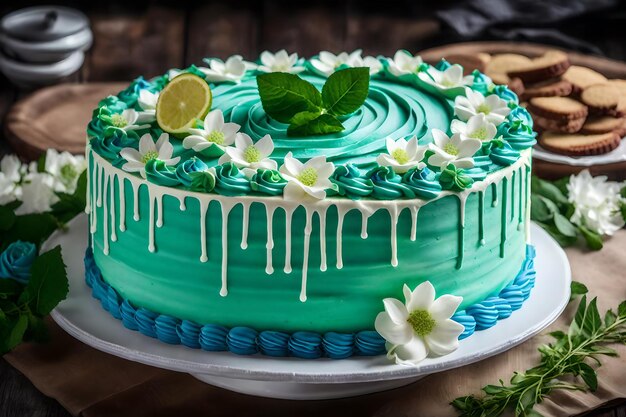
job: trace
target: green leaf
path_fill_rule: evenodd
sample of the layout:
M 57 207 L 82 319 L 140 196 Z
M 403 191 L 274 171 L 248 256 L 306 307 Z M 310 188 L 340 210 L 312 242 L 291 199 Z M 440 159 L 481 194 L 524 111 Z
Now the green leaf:
M 549 333 L 551 336 L 558 340 L 565 338 L 567 336 L 564 332 L 559 330 L 560 331 L 554 331 Z
M 46 316 L 67 296 L 68 290 L 68 285 L 67 276 L 61 253 L 60 245 L 39 256 L 34 262 L 31 269 L 31 277 L 21 299 L 26 301 L 33 312 L 41 316 Z
M 313 112 L 302 112 L 297 114 L 293 117 L 292 122 L 287 131 L 288 136 L 296 136 L 321 135 L 331 133 L 335 133 L 343 131 L 344 127 L 341 123 L 335 116 L 328 114 L 324 114 Z
M 591 335 L 595 334 L 598 329 L 602 326 L 602 320 L 599 313 L 597 306 L 597 299 L 594 297 L 587 307 L 586 313 L 582 325 L 583 330 L 587 335 Z
M 66 223 L 80 213 L 84 211 L 86 203 L 86 190 L 87 186 L 86 171 L 85 169 L 80 175 L 77 181 L 76 189 L 73 194 L 61 193 L 56 193 L 60 200 L 52 206 L 52 213 L 61 223 Z
M 598 250 L 602 249 L 603 245 L 603 241 L 602 236 L 595 232 L 590 230 L 584 226 L 579 226 L 578 229 L 581 233 L 585 240 L 589 248 L 593 250 Z
M 585 285 L 581 283 L 576 281 L 572 281 L 570 287 L 572 297 L 573 296 L 583 295 L 588 293 L 588 289 Z
M 555 225 L 559 232 L 565 236 L 575 238 L 577 235 L 577 229 L 569 220 L 559 213 L 554 213 L 554 221 Z
M 555 185 L 549 181 L 543 180 L 533 175 L 531 182 L 531 188 L 532 192 L 545 197 L 558 204 L 567 204 L 568 202 L 567 198 L 563 192 Z
M 28 314 L 28 325 L 26 333 L 24 337 L 25 340 L 41 343 L 49 340 L 49 334 L 48 329 L 43 319 L 32 314 Z
M 39 245 L 44 240 L 58 227 L 58 223 L 55 217 L 48 213 L 41 213 L 39 214 L 31 214 L 16 216 L 13 224 L 11 228 L 0 235 L 0 252 L 6 248 L 11 243 L 18 240 L 32 242 Z
M 15 221 L 15 216 L 14 209 L 7 206 L 0 206 L 0 231 L 6 231 L 10 229 L 13 225 Z
M 552 213 L 551 211 L 541 197 L 537 195 L 531 195 L 531 219 L 536 221 L 545 222 L 552 219 Z
M 539 198 L 548 209 L 552 215 L 553 214 L 560 213 L 560 211 L 557 205 L 551 200 L 543 196 L 539 196 Z
M 319 111 L 322 104 L 322 97 L 319 91 L 310 83 L 293 74 L 283 73 L 269 73 L 257 76 L 257 83 L 263 108 L 268 115 L 278 121 L 284 123 L 290 123 L 292 118 L 298 113 L 305 111 Z
M 580 375 L 591 391 L 596 391 L 598 386 L 597 375 L 596 371 L 587 364 L 583 362 L 579 364 L 579 371 Z
M 341 116 L 351 114 L 360 108 L 367 97 L 369 90 L 369 83 L 370 79 L 369 68 L 365 67 L 359 67 L 357 68 L 348 68 L 336 71 L 331 75 L 328 78 L 322 89 L 322 98 L 324 106 L 328 113 L 337 116 Z
M 577 334 L 581 331 L 586 313 L 587 308 L 586 295 L 583 295 L 580 300 L 579 305 L 575 314 L 574 319 L 570 325 L 568 333 L 571 337 Z
M 15 296 L 23 291 L 24 285 L 12 279 L 0 279 L 0 299 L 7 298 Z
M 560 246 L 565 247 L 570 246 L 575 243 L 577 239 L 574 237 L 570 237 L 563 235 L 554 225 L 544 224 L 546 223 L 537 222 L 537 224 L 545 230 L 558 242 Z
M 612 325 L 616 322 L 617 318 L 617 315 L 610 309 L 606 311 L 604 320 L 604 324 L 607 328 L 608 327 Z
M 620 303 L 618 307 L 618 316 L 621 318 L 626 318 L 626 301 L 624 301 Z
M 47 153 L 45 153 L 41 155 L 37 161 L 37 172 L 41 173 L 45 172 L 45 166 Z

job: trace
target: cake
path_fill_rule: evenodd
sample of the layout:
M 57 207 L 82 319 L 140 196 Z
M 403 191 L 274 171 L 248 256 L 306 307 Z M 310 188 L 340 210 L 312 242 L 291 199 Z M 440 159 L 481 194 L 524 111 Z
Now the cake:
M 87 129 L 89 244 L 85 258 L 87 283 L 104 308 L 128 328 L 169 343 L 212 351 L 309 358 L 388 354 L 399 362 L 416 362 L 425 356 L 407 358 L 388 326 L 409 326 L 428 352 L 445 355 L 473 332 L 489 328 L 521 307 L 534 284 L 533 249 L 528 243 L 529 227 L 531 147 L 535 142 L 531 119 L 512 91 L 477 71 L 465 76 L 461 67 L 443 60 L 433 66 L 403 50 L 390 57 L 363 57 L 360 51 L 336 55 L 326 52 L 307 60 L 282 52 L 275 54 L 264 52 L 255 64 L 235 55 L 227 60 L 205 59 L 206 66 L 172 70 L 160 77 L 134 80 L 126 90 L 101 100 Z M 165 128 L 166 106 L 182 107 L 208 99 L 200 117 Z M 455 340 L 440 347 L 429 335 L 439 330 Z M 407 300 L 404 313 L 392 310 Z M 400 325 L 394 314 L 409 314 Z M 410 311 L 420 299 L 425 302 L 421 309 Z

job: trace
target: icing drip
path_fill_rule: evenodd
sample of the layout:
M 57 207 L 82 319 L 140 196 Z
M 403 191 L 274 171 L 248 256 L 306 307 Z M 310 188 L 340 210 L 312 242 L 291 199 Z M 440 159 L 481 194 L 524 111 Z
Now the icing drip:
M 342 244 L 343 224 L 345 215 L 347 211 L 343 208 L 338 208 L 338 220 L 336 236 L 336 269 L 343 269 L 342 248 Z
M 131 185 L 133 190 L 133 218 L 136 222 L 140 220 L 139 207 L 139 189 L 140 183 L 136 183 L 131 181 Z
M 318 212 L 320 225 L 320 269 L 322 272 L 327 270 L 326 247 L 326 218 L 327 206 Z
M 395 205 L 388 209 L 390 217 L 391 236 L 390 240 L 391 248 L 391 265 L 395 267 L 398 266 L 397 249 L 397 226 L 399 215 L 399 211 L 397 205 Z
M 515 203 L 514 205 L 515 199 L 515 178 L 516 174 L 514 170 L 512 173 L 511 184 L 511 193 L 510 200 L 512 204 L 511 205 L 511 214 L 510 221 L 513 221 L 515 218 Z
M 119 200 L 120 213 L 119 218 L 119 230 L 123 232 L 126 230 L 126 225 L 125 210 L 126 212 L 125 203 L 125 180 L 119 175 L 117 175 L 118 181 L 119 195 L 122 196 Z
M 363 213 L 362 211 L 362 219 L 361 238 L 363 239 L 367 239 L 368 235 L 367 229 L 368 227 L 368 221 L 370 214 L 368 213 Z
M 200 233 L 201 251 L 200 262 L 208 262 L 207 249 L 206 223 L 206 215 L 208 208 L 208 203 L 202 199 L 200 202 L 200 227 L 201 231 Z
M 266 274 L 271 274 L 274 272 L 273 263 L 273 259 L 272 252 L 274 247 L 273 234 L 273 221 L 274 207 L 270 206 L 266 206 L 267 224 L 267 236 L 266 251 L 267 253 L 266 268 L 265 270 Z
M 459 225 L 458 248 L 458 254 L 456 268 L 461 269 L 463 263 L 464 247 L 465 216 L 465 212 L 466 202 L 469 195 L 468 191 L 464 191 L 458 194 L 459 202 Z
M 104 193 L 103 218 L 103 251 L 105 255 L 109 255 L 109 242 L 108 219 L 108 201 L 107 194 L 109 186 L 109 177 L 108 175 L 103 178 L 103 193 L 99 193 L 99 199 L 98 201 L 102 202 L 102 194 Z
M 285 229 L 286 233 L 285 242 L 285 259 L 284 272 L 288 274 L 292 272 L 291 261 L 291 220 L 293 213 L 294 209 L 290 208 L 285 208 L 286 218 Z
M 308 263 L 309 253 L 310 239 L 312 228 L 312 212 L 306 209 L 306 223 L 304 231 L 304 245 L 303 254 L 302 275 L 301 292 L 299 298 L 301 302 L 305 302 L 307 300 L 306 289 L 307 283 Z
M 163 225 L 163 220 L 162 195 L 161 195 L 156 198 L 157 219 L 156 226 L 160 229 Z
M 518 201 L 518 230 L 521 230 L 522 222 L 523 224 L 523 198 L 519 198 Z M 525 191 L 523 184 L 524 181 L 523 168 L 520 168 L 517 176 L 518 178 L 518 186 L 520 194 L 524 189 Z
M 221 276 L 221 284 L 220 295 L 223 297 L 227 296 L 228 292 L 227 283 L 228 252 L 228 222 L 229 214 L 233 206 L 234 205 L 221 201 L 222 227 L 222 253 Z
M 504 259 L 505 251 L 505 243 L 507 239 L 507 228 L 506 230 L 507 223 L 506 219 L 507 207 L 507 199 L 508 193 L 507 195 L 508 178 L 504 176 L 502 183 L 502 199 L 501 222 L 501 233 L 500 252 L 499 256 Z
M 242 207 L 243 211 L 242 216 L 242 238 L 240 247 L 245 250 L 248 246 L 247 240 L 248 238 L 249 216 L 249 211 L 250 205 L 246 203 L 242 203 Z
M 410 209 L 412 218 L 410 237 L 411 242 L 416 240 L 416 238 L 417 222 L 418 214 L 420 206 L 415 205 L 411 206 L 410 205 Z
M 149 192 L 149 239 L 148 250 L 151 252 L 155 252 L 156 248 L 155 245 L 155 232 L 154 227 L 155 225 L 154 216 L 156 197 L 153 193 Z

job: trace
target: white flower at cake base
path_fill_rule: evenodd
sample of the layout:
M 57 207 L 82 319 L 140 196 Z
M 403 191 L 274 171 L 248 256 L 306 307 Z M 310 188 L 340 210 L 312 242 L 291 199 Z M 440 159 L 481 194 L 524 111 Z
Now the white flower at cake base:
M 348 67 L 368 67 L 371 75 L 377 73 L 382 69 L 382 65 L 379 60 L 374 57 L 369 56 L 364 58 L 361 56 L 362 50 L 358 49 L 349 54 L 346 52 L 342 52 L 336 55 L 327 51 L 320 51 L 318 58 L 314 58 L 309 61 L 312 66 L 320 75 L 329 76 L 333 73 L 340 67 L 344 65 Z
M 398 50 L 395 54 L 393 59 L 387 59 L 388 65 L 388 69 L 390 73 L 397 77 L 408 74 L 417 73 L 420 67 L 423 63 L 421 56 L 417 55 L 414 56 L 405 50 Z
M 593 177 L 586 168 L 577 175 L 572 175 L 567 185 L 568 199 L 574 206 L 575 210 L 570 220 L 575 224 L 586 228 L 601 235 L 612 235 L 624 226 L 625 222 L 620 211 L 621 205 L 626 204 L 626 200 L 620 196 L 620 190 L 625 184 L 608 181 L 606 176 L 599 176 Z
M 421 80 L 438 88 L 444 90 L 472 85 L 473 81 L 473 76 L 463 76 L 463 69 L 459 64 L 454 64 L 442 72 L 434 67 L 430 67 L 425 71 L 419 72 L 418 75 Z
M 301 201 L 308 198 L 318 199 L 319 200 L 325 198 L 327 189 L 336 187 L 329 179 L 334 171 L 334 164 L 330 162 L 326 162 L 326 156 L 321 156 L 315 157 L 304 163 L 293 157 L 292 152 L 289 152 L 284 159 L 284 163 L 280 168 L 280 172 L 288 182 L 284 190 L 284 199 L 292 201 Z
M 197 68 L 205 75 L 205 79 L 210 82 L 226 82 L 239 83 L 245 74 L 248 67 L 243 59 L 240 55 L 233 55 L 226 60 L 225 62 L 218 59 L 212 59 L 207 61 L 209 68 L 201 67 Z
M 452 120 L 451 125 L 451 129 L 452 133 L 457 133 L 461 135 L 461 139 L 465 140 L 469 138 L 484 141 L 492 140 L 496 136 L 497 130 L 496 126 L 488 120 L 484 114 L 480 113 L 469 118 L 470 119 L 466 122 L 456 119 Z
M 457 168 L 472 168 L 474 165 L 473 155 L 481 148 L 481 140 L 470 138 L 463 140 L 460 134 L 456 133 L 449 137 L 443 131 L 436 129 L 432 129 L 432 134 L 435 142 L 429 144 L 429 149 L 435 153 L 429 157 L 428 162 L 430 165 L 437 166 L 443 169 L 449 164 L 453 165 Z
M 237 133 L 235 137 L 235 147 L 230 146 L 225 148 L 225 154 L 219 159 L 218 163 L 223 164 L 229 161 L 242 170 L 247 177 L 252 177 L 259 168 L 276 170 L 277 162 L 269 158 L 274 149 L 274 144 L 271 137 L 268 133 L 254 144 L 249 135 L 242 133 Z
M 187 131 L 192 134 L 184 138 L 182 146 L 186 149 L 192 149 L 197 152 L 201 152 L 207 150 L 212 147 L 216 147 L 222 154 L 226 147 L 231 145 L 235 142 L 235 137 L 240 128 L 239 124 L 233 123 L 225 123 L 222 111 L 218 109 L 208 112 L 204 120 L 202 128 L 191 128 Z
M 46 153 L 45 164 L 45 171 L 53 176 L 54 180 L 54 190 L 58 192 L 73 193 L 76 187 L 77 181 L 80 175 L 87 167 L 85 157 L 81 155 L 75 156 L 66 151 L 60 153 L 53 149 L 48 149 Z
M 445 294 L 435 300 L 435 290 L 430 281 L 426 281 L 416 287 L 412 292 L 405 283 L 403 290 L 405 302 L 392 298 L 387 298 L 383 300 L 385 311 L 378 314 L 375 321 L 375 329 L 387 342 L 387 358 L 394 360 L 397 364 L 410 365 L 416 365 L 431 354 L 437 356 L 447 355 L 457 349 L 459 344 L 458 337 L 464 330 L 464 326 L 450 319 L 462 301 L 462 297 Z
M 150 134 L 146 134 L 141 137 L 139 143 L 139 150 L 132 148 L 123 148 L 120 152 L 120 156 L 127 161 L 122 167 L 123 170 L 129 172 L 139 172 L 142 177 L 146 179 L 145 165 L 151 160 L 159 160 L 170 166 L 174 166 L 180 161 L 180 157 L 172 158 L 173 154 L 173 147 L 169 140 L 169 135 L 163 132 L 155 144 Z
M 137 101 L 139 105 L 144 111 L 140 112 L 140 117 L 147 118 L 145 119 L 151 118 L 150 122 L 154 121 L 156 117 L 155 118 L 156 107 L 159 95 L 158 91 L 155 93 L 151 92 L 146 89 L 142 89 L 139 93 L 139 96 Z
M 424 168 L 426 164 L 422 161 L 428 146 L 419 146 L 416 136 L 414 136 L 408 140 L 402 138 L 395 141 L 390 138 L 386 138 L 386 145 L 388 154 L 383 153 L 378 155 L 376 162 L 382 166 L 389 166 L 397 173 L 401 174 L 405 173 L 415 166 L 419 169 Z
M 485 115 L 486 119 L 497 126 L 504 122 L 510 111 L 506 101 L 494 94 L 485 97 L 479 92 L 466 87 L 465 92 L 465 96 L 460 95 L 455 98 L 454 112 L 463 121 L 467 121 L 471 117 L 481 113 Z
M 113 127 L 127 131 L 146 129 L 151 127 L 148 123 L 154 120 L 154 114 L 151 115 L 138 112 L 133 109 L 127 109 L 120 113 L 111 115 L 111 122 Z
M 262 52 L 260 56 L 261 65 L 257 66 L 257 70 L 265 73 L 278 72 L 283 72 L 296 74 L 305 70 L 305 67 L 298 65 L 298 57 L 297 53 L 289 54 L 283 49 L 274 54 L 268 51 Z
M 54 185 L 55 181 L 54 177 L 47 173 L 40 173 L 36 172 L 28 174 L 22 185 L 21 198 L 22 204 L 16 209 L 15 213 L 19 215 L 47 212 L 51 210 L 51 206 L 59 200 L 54 191 Z

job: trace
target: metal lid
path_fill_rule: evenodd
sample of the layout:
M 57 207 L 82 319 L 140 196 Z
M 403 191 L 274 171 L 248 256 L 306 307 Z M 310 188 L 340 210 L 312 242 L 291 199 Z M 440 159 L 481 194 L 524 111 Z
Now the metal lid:
M 26 41 L 49 41 L 59 39 L 70 35 L 80 31 L 89 26 L 89 20 L 83 13 L 75 9 L 58 6 L 38 6 L 21 9 L 4 16 L 0 22 L 0 29 L 9 36 Z

